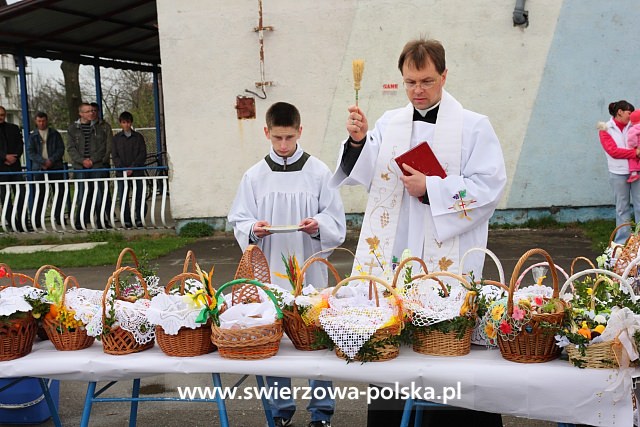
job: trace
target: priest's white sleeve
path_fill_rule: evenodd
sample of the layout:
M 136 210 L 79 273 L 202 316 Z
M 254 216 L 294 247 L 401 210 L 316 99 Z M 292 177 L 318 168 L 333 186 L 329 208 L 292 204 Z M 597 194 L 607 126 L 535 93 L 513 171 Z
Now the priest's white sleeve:
M 427 191 L 435 228 L 439 239 L 444 240 L 461 235 L 487 223 L 493 214 L 501 198 L 506 182 L 506 174 L 503 156 L 499 141 L 488 119 L 483 116 L 469 128 L 466 124 L 463 134 L 461 176 L 448 176 L 443 179 L 436 177 L 427 177 Z
M 248 175 L 245 173 L 241 181 L 230 211 L 227 218 L 228 222 L 233 228 L 235 237 L 243 252 L 249 244 L 249 238 L 254 223 L 258 221 L 257 215 L 258 211 L 255 195 Z

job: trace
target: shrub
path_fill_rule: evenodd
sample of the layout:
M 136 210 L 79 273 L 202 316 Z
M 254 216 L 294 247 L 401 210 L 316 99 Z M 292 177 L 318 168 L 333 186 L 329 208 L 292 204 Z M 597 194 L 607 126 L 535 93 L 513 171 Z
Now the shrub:
M 179 232 L 179 235 L 183 237 L 195 237 L 193 238 L 205 237 L 213 235 L 214 231 L 213 227 L 203 222 L 189 222 L 182 227 Z

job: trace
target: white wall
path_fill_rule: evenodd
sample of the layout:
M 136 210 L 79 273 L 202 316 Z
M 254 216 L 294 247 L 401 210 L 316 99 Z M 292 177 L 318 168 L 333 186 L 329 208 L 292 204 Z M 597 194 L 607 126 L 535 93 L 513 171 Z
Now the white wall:
M 260 80 L 259 43 L 254 28 L 258 22 L 258 0 L 215 1 L 207 0 L 174 1 L 158 0 L 167 145 L 171 161 L 172 215 L 177 219 L 226 216 L 243 172 L 268 152 L 268 142 L 263 136 L 264 112 L 275 101 L 286 101 L 297 105 L 302 115 L 303 134 L 301 141 L 302 147 L 334 168 L 340 142 L 345 136 L 346 107 L 354 102 L 351 64 L 353 59 L 363 58 L 366 63 L 359 102 L 373 124 L 383 111 L 407 103 L 397 65 L 397 57 L 406 41 L 422 35 L 441 40 L 447 51 L 448 78 L 446 88 L 467 108 L 488 115 L 502 143 L 509 175 L 513 176 L 562 3 L 556 0 L 539 0 L 526 3 L 532 25 L 525 29 L 512 25 L 513 1 L 477 0 L 406 0 L 402 1 L 294 0 L 263 1 L 263 26 L 274 26 L 274 31 L 264 33 L 265 79 L 275 84 L 266 89 L 267 100 L 256 98 L 257 120 L 236 120 L 235 99 Z M 347 211 L 360 212 L 364 209 L 364 190 L 342 190 Z M 398 91 L 382 91 L 385 83 L 399 83 Z M 506 198 L 501 207 L 509 206 Z

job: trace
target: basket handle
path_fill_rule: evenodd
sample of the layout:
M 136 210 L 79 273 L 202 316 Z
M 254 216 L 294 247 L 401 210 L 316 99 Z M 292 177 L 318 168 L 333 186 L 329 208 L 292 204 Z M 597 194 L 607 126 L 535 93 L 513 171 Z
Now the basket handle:
M 629 292 L 633 300 L 637 298 L 632 288 L 624 277 L 619 275 L 616 273 L 608 270 L 600 269 L 589 269 L 581 271 L 569 277 L 566 281 L 562 286 L 560 291 L 560 295 L 564 295 L 569 287 L 573 287 L 573 282 L 582 276 L 586 276 L 590 274 L 595 274 L 599 276 L 608 276 L 613 279 L 617 281 L 621 286 L 625 286 Z M 594 288 L 595 291 L 595 285 Z
M 180 281 L 180 294 L 184 296 L 185 284 L 186 279 L 194 279 L 200 281 L 201 278 L 198 274 L 190 272 L 184 272 L 175 276 L 169 281 L 165 287 L 165 294 L 169 294 L 172 288 L 175 286 L 176 282 Z M 210 293 L 210 288 L 209 291 Z
M 438 276 L 444 276 L 456 279 L 469 291 L 473 291 L 472 287 L 469 283 L 464 276 L 454 273 L 447 271 L 441 271 L 419 276 L 416 278 L 425 279 L 434 279 L 439 282 L 440 286 L 444 290 L 445 296 L 448 296 L 449 294 L 443 282 L 438 279 L 437 280 Z
M 62 293 L 61 301 L 60 306 L 64 306 L 65 302 L 65 297 L 70 284 L 79 289 L 79 285 L 77 280 L 76 277 L 72 276 L 65 276 L 64 279 Z
M 570 275 L 573 275 L 575 272 L 574 268 L 578 261 L 584 261 L 589 265 L 590 269 L 595 269 L 596 267 L 593 263 L 592 261 L 587 258 L 582 256 L 577 256 L 572 262 L 570 268 Z
M 416 261 L 422 267 L 424 274 L 428 274 L 428 268 L 425 262 L 421 258 L 417 257 L 407 257 L 399 263 L 395 270 L 394 276 L 391 285 L 394 288 L 398 288 L 398 279 L 403 267 L 410 262 Z
M 517 279 L 520 271 L 525 262 L 532 256 L 537 254 L 544 256 L 547 261 L 551 271 L 553 288 L 553 298 L 557 298 L 559 296 L 558 277 L 556 267 L 550 255 L 545 250 L 538 248 L 533 248 L 522 255 L 516 264 L 510 280 L 508 293 L 507 308 L 507 314 L 511 317 L 513 313 L 513 299 L 515 291 L 518 285 Z
M 613 241 L 618 230 L 622 228 L 627 226 L 631 227 L 632 231 L 633 234 L 633 229 L 634 223 L 632 222 L 627 222 L 617 226 L 612 232 L 609 239 L 609 247 Z M 630 235 L 626 242 L 625 240 L 625 246 L 627 242 L 631 236 Z
M 341 280 L 340 276 L 338 272 L 332 264 L 326 258 L 318 257 L 314 257 L 307 259 L 301 268 L 299 275 L 296 281 L 293 295 L 296 297 L 300 295 L 302 290 L 302 286 L 304 279 L 305 274 L 307 270 L 313 263 L 318 262 L 323 263 L 327 266 L 329 270 L 333 275 L 336 283 Z
M 196 268 L 197 261 L 194 253 L 192 250 L 188 250 L 184 261 L 182 273 L 186 273 L 191 272 L 195 273 L 197 271 Z M 191 267 L 191 269 L 188 268 Z
M 29 281 L 34 287 L 39 288 L 34 282 L 33 278 L 25 274 L 21 273 L 12 273 L 14 280 L 18 278 L 18 284 L 21 285 L 29 285 Z
M 130 255 L 132 259 L 136 269 L 139 268 L 139 262 L 137 257 L 132 248 L 126 247 L 120 253 L 117 261 L 115 270 L 117 271 L 119 269 L 124 266 L 122 264 L 125 256 L 128 254 Z
M 516 283 L 516 289 L 518 289 L 522 281 L 525 277 L 527 273 L 533 269 L 533 268 L 543 266 L 549 266 L 548 262 L 540 262 L 529 266 L 523 271 L 522 272 L 519 276 Z M 569 276 L 563 268 L 556 264 L 554 264 L 555 269 L 556 269 L 561 272 L 566 280 Z
M 8 287 L 14 287 L 16 286 L 14 278 L 14 275 L 11 269 L 8 265 L 4 263 L 0 263 L 0 268 L 4 268 L 5 270 L 5 277 L 10 280 L 10 286 Z M 9 286 L 0 286 L 0 290 L 5 288 Z
M 445 284 L 437 277 L 438 273 L 439 272 L 433 272 L 435 273 L 420 274 L 412 277 L 411 280 L 412 282 L 419 279 L 432 279 L 436 281 L 439 285 L 441 288 L 445 297 L 449 297 L 449 293 L 447 288 Z
M 40 288 L 39 279 L 40 279 L 40 275 L 44 274 L 45 270 L 54 270 L 58 272 L 62 277 L 63 281 L 67 276 L 62 270 L 55 266 L 47 264 L 45 264 L 40 267 L 36 272 L 33 278 L 34 287 L 39 288 Z
M 143 298 L 149 299 L 148 291 L 145 279 L 142 275 L 137 269 L 128 266 L 124 266 L 114 271 L 107 281 L 103 294 L 102 299 L 102 314 L 103 326 L 106 319 L 106 297 L 109 289 L 111 285 L 111 283 L 115 282 L 115 300 L 120 299 L 119 277 L 121 273 L 126 272 L 130 273 L 138 277 L 143 288 L 144 292 Z
M 499 276 L 499 283 L 492 280 L 490 284 L 498 286 L 502 285 L 501 288 L 507 289 L 505 276 L 503 267 L 501 263 L 495 253 L 486 248 L 478 247 L 473 247 L 466 251 L 462 257 L 459 264 L 461 274 L 464 274 L 464 262 L 467 256 L 471 253 L 475 251 L 479 251 L 484 253 L 489 256 L 494 262 L 497 268 Z M 485 279 L 485 283 L 489 282 Z
M 283 315 L 282 311 L 279 306 L 277 299 L 268 287 L 262 283 L 256 280 L 243 278 L 239 278 L 226 283 L 219 287 L 215 294 L 216 302 L 218 310 L 219 310 L 222 304 L 220 303 L 225 300 L 219 297 L 224 289 L 238 285 L 252 285 L 261 288 L 267 295 L 271 299 L 275 306 L 277 314 L 278 319 L 282 319 Z

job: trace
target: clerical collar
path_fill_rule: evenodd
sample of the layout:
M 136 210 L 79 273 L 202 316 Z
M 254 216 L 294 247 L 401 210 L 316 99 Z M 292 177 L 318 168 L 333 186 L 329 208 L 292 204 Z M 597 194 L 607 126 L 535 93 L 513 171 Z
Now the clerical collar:
M 295 152 L 290 156 L 286 158 L 281 157 L 274 151 L 272 146 L 270 150 L 269 156 L 274 162 L 280 165 L 289 165 L 294 163 L 302 157 L 303 151 L 299 144 L 297 144 Z
M 422 121 L 430 123 L 435 124 L 437 117 L 439 109 L 440 102 L 429 108 L 424 110 L 414 109 L 413 121 Z
M 304 152 L 300 146 L 298 145 L 293 155 L 287 158 L 284 158 L 276 154 L 274 150 L 271 148 L 269 155 L 265 156 L 265 160 L 273 172 L 293 172 L 302 170 L 303 167 L 310 156 L 309 154 Z

